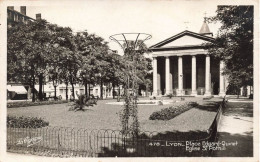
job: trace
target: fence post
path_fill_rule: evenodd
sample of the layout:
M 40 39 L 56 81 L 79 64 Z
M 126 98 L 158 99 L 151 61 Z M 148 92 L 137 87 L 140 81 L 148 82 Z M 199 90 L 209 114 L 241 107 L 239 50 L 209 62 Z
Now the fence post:
M 58 138 L 57 136 L 58 140 L 58 153 L 60 149 L 60 142 L 59 135 L 59 131 L 58 133 Z

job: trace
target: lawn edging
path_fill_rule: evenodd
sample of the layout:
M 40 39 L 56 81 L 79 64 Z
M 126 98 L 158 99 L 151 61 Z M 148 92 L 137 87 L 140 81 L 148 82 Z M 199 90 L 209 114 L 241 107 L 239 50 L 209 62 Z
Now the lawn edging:
M 64 100 L 60 100 L 58 101 L 42 101 L 38 102 L 37 100 L 37 102 L 25 101 L 17 102 L 13 102 L 7 103 L 7 108 L 16 108 L 23 107 L 34 106 L 45 105 L 60 104 L 64 103 L 68 103 L 68 101 Z

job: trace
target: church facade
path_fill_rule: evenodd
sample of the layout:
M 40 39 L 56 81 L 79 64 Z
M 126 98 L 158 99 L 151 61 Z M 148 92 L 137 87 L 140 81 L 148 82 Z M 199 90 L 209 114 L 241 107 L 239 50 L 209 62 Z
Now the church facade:
M 213 35 L 210 31 L 208 26 L 205 21 L 204 22 L 199 33 L 197 33 L 186 30 L 182 32 L 156 44 L 150 47 L 152 52 L 153 62 L 153 96 L 168 95 L 172 94 L 178 96 L 196 96 L 200 95 L 209 96 L 215 95 L 224 96 L 226 91 L 227 81 L 223 75 L 222 76 L 222 71 L 224 67 L 223 61 L 215 60 L 208 52 L 204 47 L 204 43 L 210 42 L 214 41 Z

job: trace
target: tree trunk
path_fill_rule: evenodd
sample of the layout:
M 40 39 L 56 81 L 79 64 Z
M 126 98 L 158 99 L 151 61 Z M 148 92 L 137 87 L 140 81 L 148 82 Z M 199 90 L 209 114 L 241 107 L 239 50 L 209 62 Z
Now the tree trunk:
M 248 93 L 247 86 L 244 86 L 245 93 L 245 97 L 249 96 L 248 95 L 248 94 L 247 91 Z
M 117 102 L 120 102 L 120 96 L 121 98 L 120 91 L 120 86 L 119 84 L 118 89 Z
M 66 93 L 66 99 L 68 102 L 68 82 L 64 83 L 66 84 L 66 91 L 65 89 Z
M 100 98 L 103 99 L 103 80 L 101 78 L 100 87 Z
M 71 82 L 72 89 L 72 93 L 73 101 L 75 99 L 74 88 L 73 82 L 72 84 Z
M 32 91 L 33 95 L 32 98 L 32 102 L 35 102 L 35 86 L 34 88 L 35 84 L 35 77 L 33 75 L 32 87 Z
M 43 85 L 43 76 L 42 72 L 39 76 L 39 100 L 42 101 L 43 99 L 42 87 Z
M 120 98 L 121 94 L 120 89 L 120 84 L 118 87 L 118 95 Z
M 70 83 L 72 87 L 72 93 L 73 101 L 75 99 L 74 88 L 73 82 L 73 78 L 70 78 Z
M 54 94 L 54 99 L 56 99 L 56 90 L 57 86 L 54 86 L 54 91 L 55 89 Z
M 87 85 L 88 85 L 86 81 L 84 85 L 85 87 L 85 95 L 88 96 L 88 92 Z
M 116 84 L 112 83 L 112 95 L 114 100 L 115 98 L 115 92 L 114 94 L 115 90 L 115 85 Z
M 148 95 L 148 85 L 146 84 L 145 96 L 147 97 Z
M 91 84 L 88 84 L 89 88 L 88 91 L 89 89 L 88 94 L 89 92 L 89 98 L 91 94 Z

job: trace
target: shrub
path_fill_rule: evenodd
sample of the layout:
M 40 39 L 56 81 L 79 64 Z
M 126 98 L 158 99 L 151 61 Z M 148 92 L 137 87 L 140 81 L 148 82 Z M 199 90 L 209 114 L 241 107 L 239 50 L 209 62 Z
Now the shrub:
M 44 105 L 59 104 L 65 103 L 69 102 L 65 100 L 61 100 L 59 101 L 43 101 L 33 102 L 29 101 L 15 102 L 7 103 L 7 108 L 13 108 L 24 107 L 33 106 Z
M 49 125 L 49 122 L 44 121 L 42 118 L 32 117 L 26 117 L 22 116 L 22 117 L 11 116 L 7 116 L 7 127 L 16 128 L 41 128 Z
M 86 96 L 87 95 L 78 95 L 78 99 L 75 99 L 73 103 L 70 105 L 68 106 L 70 106 L 69 111 L 73 111 L 72 110 L 76 111 L 80 110 L 84 111 L 84 107 L 87 106 L 87 107 L 90 106 L 94 106 L 92 105 L 97 104 L 97 99 L 96 99 L 92 97 L 91 98 Z
M 194 107 L 196 107 L 199 105 L 195 102 L 187 102 L 189 103 L 185 103 L 181 105 L 176 106 L 172 106 L 168 108 L 165 108 L 159 111 L 156 111 L 151 114 L 149 118 L 149 120 L 168 120 L 172 119 L 178 115 Z

